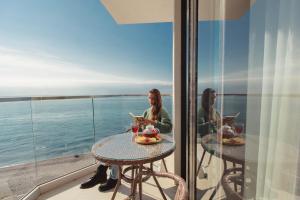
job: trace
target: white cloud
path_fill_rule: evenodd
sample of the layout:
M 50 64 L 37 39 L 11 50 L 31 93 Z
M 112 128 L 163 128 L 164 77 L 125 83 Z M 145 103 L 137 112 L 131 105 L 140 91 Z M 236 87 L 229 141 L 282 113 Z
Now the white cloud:
M 128 77 L 123 77 L 118 75 L 102 73 L 98 71 L 85 68 L 85 66 L 81 66 L 64 60 L 58 57 L 38 52 L 31 52 L 14 49 L 5 48 L 0 46 L 0 87 L 4 88 L 9 87 L 41 88 L 45 87 L 50 88 L 61 88 L 89 86 L 96 86 L 106 84 L 148 84 L 171 85 L 171 82 L 159 80 L 147 80 Z

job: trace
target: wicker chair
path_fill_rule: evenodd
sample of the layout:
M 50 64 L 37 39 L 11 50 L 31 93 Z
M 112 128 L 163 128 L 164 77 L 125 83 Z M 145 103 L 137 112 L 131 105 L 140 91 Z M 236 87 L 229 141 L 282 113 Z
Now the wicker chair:
M 242 195 L 233 189 L 230 185 L 232 183 L 236 184 L 241 186 L 241 193 L 243 193 L 244 181 L 243 173 L 243 169 L 241 168 L 230 168 L 232 169 L 227 169 L 224 173 L 223 177 L 222 178 L 222 185 L 225 192 L 226 196 L 228 200 L 241 200 L 243 199 Z
M 157 177 L 161 177 L 168 178 L 174 180 L 176 184 L 178 184 L 177 190 L 175 195 L 174 200 L 188 200 L 188 192 L 186 184 L 184 180 L 179 176 L 169 172 L 168 173 L 154 172 L 148 171 L 144 171 L 139 175 L 148 175 Z M 137 185 L 137 184 L 135 181 L 134 186 L 135 189 Z

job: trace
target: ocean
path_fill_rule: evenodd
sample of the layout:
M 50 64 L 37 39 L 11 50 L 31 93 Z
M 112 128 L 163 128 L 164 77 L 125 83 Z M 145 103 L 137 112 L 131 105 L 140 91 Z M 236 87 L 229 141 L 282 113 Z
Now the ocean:
M 0 167 L 31 162 L 35 160 L 44 160 L 64 156 L 84 154 L 90 151 L 94 142 L 104 137 L 125 132 L 130 127 L 131 119 L 128 113 L 131 112 L 137 115 L 141 115 L 145 109 L 149 107 L 147 96 L 118 96 L 116 97 L 105 97 L 82 99 L 37 100 L 13 102 L 0 102 Z M 246 96 L 233 96 L 224 96 L 224 114 L 232 114 L 238 112 L 242 112 L 236 121 L 244 123 L 246 118 Z M 163 96 L 163 105 L 172 118 L 172 97 L 168 96 Z

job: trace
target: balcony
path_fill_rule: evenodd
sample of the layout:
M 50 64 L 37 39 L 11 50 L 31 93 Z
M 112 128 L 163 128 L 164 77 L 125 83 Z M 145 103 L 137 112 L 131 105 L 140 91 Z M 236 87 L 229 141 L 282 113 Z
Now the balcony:
M 1 192 L 0 199 L 9 199 L 14 198 L 19 199 L 36 187 L 71 174 L 75 171 L 85 171 L 74 176 L 77 177 L 91 173 L 92 167 L 96 161 L 90 154 L 91 146 L 98 140 L 110 135 L 123 133 L 129 128 L 131 119 L 128 113 L 131 112 L 141 114 L 147 106 L 146 96 L 138 95 L 103 95 L 101 96 L 59 97 L 2 98 L 0 112 L 1 117 L 0 122 L 2 129 L 0 136 L 2 141 L 6 141 L 0 148 L 1 163 L 0 170 L 0 175 L 1 183 L 0 188 Z M 170 96 L 164 96 L 165 107 L 171 115 L 171 100 Z
M 37 200 L 56 200 L 75 199 L 73 200 L 88 199 L 94 200 L 101 199 L 110 199 L 113 193 L 112 189 L 108 192 L 103 193 L 98 191 L 98 186 L 95 186 L 94 188 L 83 190 L 79 188 L 80 184 L 89 178 L 93 174 L 89 174 L 72 181 L 71 181 L 64 185 L 54 189 L 41 195 Z M 207 178 L 197 178 L 197 188 L 198 196 L 204 199 L 209 199 L 214 189 L 221 177 L 221 172 L 218 173 L 216 166 L 222 167 L 222 161 L 216 157 L 213 157 L 210 166 L 206 168 L 206 172 L 209 174 Z M 159 200 L 163 199 L 160 194 L 152 178 L 143 184 L 143 199 L 148 200 Z M 174 197 L 176 192 L 176 187 L 173 181 L 162 178 L 158 178 L 159 181 L 166 195 L 167 199 L 174 199 L 171 197 Z M 117 192 L 116 200 L 121 200 L 125 198 L 130 192 L 130 186 L 127 182 L 122 182 L 123 185 L 120 188 L 118 194 Z M 174 153 L 166 159 L 167 167 L 169 171 L 174 171 Z M 214 199 L 225 199 L 225 195 L 223 190 L 221 186 L 216 195 Z M 156 167 L 160 168 L 160 161 L 154 164 Z M 208 156 L 204 161 L 204 163 L 208 163 Z
M 95 160 L 89 152 L 94 142 L 106 136 L 125 132 L 131 120 L 127 112 L 142 113 L 147 106 L 146 97 L 141 95 L 118 95 L 114 96 L 52 97 L 12 98 L 1 98 L 2 108 L 1 112 L 2 118 L 0 122 L 2 127 L 1 137 L 6 138 L 7 144 L 3 147 L 1 155 L 3 164 L 0 169 L 1 187 L 1 200 L 5 200 L 13 198 L 20 199 L 33 190 L 38 186 L 40 199 L 67 199 L 76 196 L 79 200 L 82 196 L 90 196 L 90 199 L 97 198 L 109 199 L 113 192 L 100 193 L 96 188 L 84 190 L 79 188 L 80 183 L 91 176 L 97 165 Z M 208 178 L 197 178 L 198 194 L 204 198 L 208 198 L 220 179 L 221 175 L 222 162 L 219 158 L 213 157 L 209 166 L 206 167 Z M 159 199 L 157 189 L 151 180 L 144 184 L 144 195 L 149 199 Z M 168 195 L 172 197 L 176 190 L 172 181 L 161 179 L 163 187 Z M 170 96 L 164 96 L 164 104 L 169 113 L 172 113 L 171 107 L 172 101 Z M 168 171 L 174 172 L 174 154 L 167 158 Z M 117 199 L 122 199 L 129 191 L 126 183 L 117 195 Z M 231 109 L 236 102 L 232 100 L 232 95 L 227 95 L 227 108 Z M 224 193 L 221 188 L 215 197 L 224 197 Z M 156 170 L 161 170 L 160 162 L 155 162 Z M 203 150 L 199 145 L 198 161 Z M 208 156 L 203 162 L 208 164 Z M 243 100 L 243 96 L 235 97 Z

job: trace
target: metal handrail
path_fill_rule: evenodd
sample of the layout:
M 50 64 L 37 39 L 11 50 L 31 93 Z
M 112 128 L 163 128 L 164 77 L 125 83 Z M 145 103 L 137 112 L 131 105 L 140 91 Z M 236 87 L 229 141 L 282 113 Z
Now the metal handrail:
M 0 97 L 0 102 L 7 102 L 22 101 L 41 100 L 54 100 L 71 99 L 82 99 L 95 98 L 99 98 L 118 97 L 128 97 L 133 96 L 131 97 L 142 96 L 147 96 L 144 94 L 120 94 L 116 95 L 91 95 L 73 96 L 46 96 L 28 97 Z M 171 96 L 167 94 L 166 94 L 162 96 Z
M 43 96 L 25 97 L 0 97 L 0 103 L 3 102 L 12 102 L 23 101 L 42 100 L 54 100 L 73 99 L 79 99 L 98 98 L 119 97 L 129 97 L 144 96 L 148 96 L 145 94 L 118 94 L 114 95 L 87 95 L 69 96 Z M 233 96 L 249 96 L 249 94 L 218 94 L 216 95 Z M 162 94 L 162 96 L 173 96 L 170 94 Z M 202 94 L 198 94 L 198 96 L 202 96 Z

